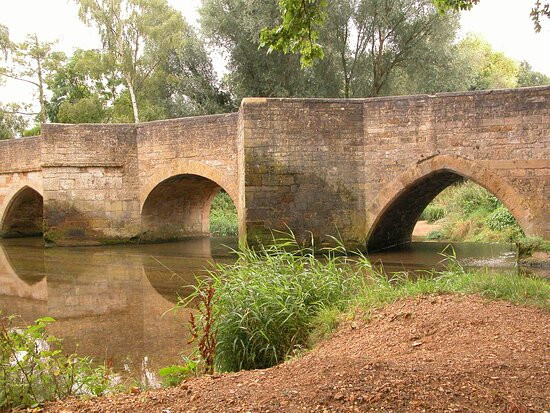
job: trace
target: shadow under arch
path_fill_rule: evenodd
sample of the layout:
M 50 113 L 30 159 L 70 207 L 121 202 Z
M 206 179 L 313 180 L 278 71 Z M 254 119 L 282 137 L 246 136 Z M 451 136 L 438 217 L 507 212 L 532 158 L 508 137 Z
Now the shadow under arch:
M 0 237 L 7 238 L 25 237 L 42 235 L 43 231 L 43 195 L 37 190 L 28 185 L 24 185 L 12 194 L 8 196 L 9 201 L 0 220 Z
M 141 222 L 142 228 L 140 240 L 145 241 L 167 241 L 199 236 L 209 236 L 209 218 L 212 201 L 217 194 L 222 189 L 227 192 L 235 204 L 235 199 L 224 187 L 214 180 L 201 175 L 186 173 L 170 176 L 155 185 L 144 200 L 141 210 Z
M 529 206 L 524 200 L 505 179 L 487 169 L 477 162 L 457 156 L 441 155 L 418 162 L 383 187 L 367 209 L 367 219 L 370 229 L 367 235 L 367 250 L 375 251 L 411 242 L 413 229 L 425 207 L 445 188 L 457 182 L 468 179 L 483 187 L 500 200 L 514 216 L 525 233 L 529 235 L 533 233 L 532 214 Z

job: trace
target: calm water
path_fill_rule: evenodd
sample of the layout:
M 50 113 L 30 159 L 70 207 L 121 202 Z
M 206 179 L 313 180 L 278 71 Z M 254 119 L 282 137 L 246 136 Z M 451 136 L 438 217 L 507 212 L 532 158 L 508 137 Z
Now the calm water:
M 51 333 L 64 339 L 65 348 L 69 351 L 77 350 L 78 354 L 92 356 L 100 360 L 111 359 L 118 371 L 127 371 L 133 377 L 154 384 L 154 373 L 161 367 L 178 362 L 180 352 L 189 352 L 186 321 L 189 314 L 187 310 L 169 311 L 177 301 L 178 294 L 185 296 L 196 275 L 200 275 L 215 262 L 232 262 L 225 244 L 234 246 L 235 241 L 203 238 L 168 244 L 74 248 L 44 248 L 41 239 L 22 239 L 0 240 L 0 310 L 5 314 L 19 314 L 27 324 L 39 317 L 50 316 L 58 320 L 50 328 Z M 438 253 L 447 245 L 443 243 L 414 243 L 411 247 L 374 254 L 370 260 L 382 262 L 387 271 L 435 267 L 442 258 Z M 514 256 L 511 247 L 504 245 L 480 244 L 456 244 L 455 249 L 458 257 L 471 265 L 513 268 Z

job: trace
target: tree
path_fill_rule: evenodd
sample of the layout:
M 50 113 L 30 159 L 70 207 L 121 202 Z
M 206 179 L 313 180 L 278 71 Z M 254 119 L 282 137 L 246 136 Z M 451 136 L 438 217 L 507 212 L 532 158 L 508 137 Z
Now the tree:
M 453 15 L 440 16 L 428 0 L 332 0 L 326 10 L 325 24 L 319 30 L 318 44 L 324 49 L 324 59 L 315 61 L 309 68 L 301 69 L 298 57 L 293 54 L 286 55 L 275 50 L 267 56 L 260 50 L 258 36 L 263 27 L 272 25 L 276 20 L 279 12 L 274 2 L 258 2 L 251 0 L 206 0 L 201 11 L 201 24 L 213 44 L 223 49 L 229 56 L 230 73 L 225 80 L 237 99 L 245 95 L 262 96 L 311 96 L 334 97 L 359 97 L 393 93 L 398 89 L 393 86 L 397 73 L 415 65 L 419 73 L 424 73 L 427 65 L 421 65 L 416 62 L 434 61 L 434 66 L 440 69 L 436 75 L 438 83 L 444 83 L 445 74 L 443 69 L 447 64 L 457 28 L 457 18 Z M 410 78 L 418 76 L 410 70 Z
M 48 106 L 48 117 L 52 122 L 71 123 L 85 123 L 110 122 L 110 113 L 108 109 L 121 93 L 120 88 L 122 81 L 108 54 L 103 53 L 97 50 L 85 50 L 77 49 L 71 57 L 62 62 L 56 71 L 46 78 L 46 82 L 52 94 Z
M 325 56 L 321 45 L 317 42 L 319 37 L 318 27 L 322 25 L 326 16 L 325 10 L 328 5 L 328 0 L 279 0 L 279 5 L 282 20 L 281 24 L 272 29 L 264 28 L 260 34 L 260 46 L 268 46 L 270 52 L 276 50 L 286 53 L 299 53 L 301 56 L 301 61 L 302 67 L 311 67 L 315 59 L 321 59 Z
M 499 52 L 493 51 L 491 45 L 481 37 L 474 35 L 469 35 L 459 43 L 458 51 L 467 62 L 468 60 L 471 73 L 471 82 L 468 89 L 475 90 L 503 88 L 513 88 L 517 86 L 520 67 L 519 63 Z
M 520 68 L 518 76 L 517 86 L 520 87 L 537 86 L 550 85 L 550 77 L 544 74 L 539 72 L 533 71 L 531 65 L 525 61 L 520 62 Z
M 11 139 L 23 134 L 26 127 L 27 127 L 28 123 L 26 116 L 24 116 L 24 108 L 19 105 L 15 104 L 2 105 L 0 102 L 0 140 Z
M 36 33 L 28 36 L 24 42 L 17 44 L 11 44 L 10 48 L 12 55 L 13 64 L 9 66 L 7 64 L 0 69 L 0 76 L 9 78 L 29 84 L 36 88 L 38 96 L 39 110 L 37 114 L 37 119 L 40 124 L 47 120 L 46 107 L 45 79 L 48 74 L 56 70 L 60 61 L 64 59 L 64 53 L 55 52 L 52 48 L 54 43 L 50 42 L 40 42 Z
M 299 53 L 302 57 L 302 63 L 303 67 L 309 67 L 315 59 L 323 58 L 324 52 L 322 46 L 317 43 L 319 32 L 325 21 L 325 10 L 328 6 L 329 2 L 325 0 L 279 0 L 280 16 L 280 21 L 276 23 L 274 27 L 270 29 L 273 25 L 264 28 L 261 34 L 261 45 L 268 47 L 268 51 L 277 50 L 286 53 Z M 480 0 L 431 0 L 441 14 L 451 11 L 470 10 Z M 550 1 L 536 0 L 530 14 L 537 32 L 541 31 L 541 18 L 550 18 Z
M 376 96 L 395 92 L 392 82 L 396 71 L 414 67 L 417 74 L 423 73 L 427 67 L 426 62 L 431 62 L 434 67 L 445 66 L 454 40 L 458 23 L 455 15 L 440 16 L 428 0 L 334 0 L 329 7 L 326 25 L 322 30 L 324 41 L 323 47 L 327 55 L 336 53 L 340 73 L 344 84 L 343 97 Z M 414 77 L 414 73 L 409 70 L 409 74 Z M 423 65 L 417 64 L 424 61 Z
M 332 85 L 315 83 L 313 73 L 318 69 L 314 67 L 301 70 L 299 56 L 292 54 L 285 55 L 276 51 L 266 55 L 265 51 L 259 48 L 259 36 L 263 28 L 276 24 L 279 13 L 276 2 L 270 1 L 242 0 L 204 0 L 200 10 L 201 26 L 211 45 L 220 49 L 228 56 L 228 73 L 223 80 L 225 87 L 230 90 L 234 99 L 238 103 L 243 96 L 327 96 L 326 88 Z M 338 88 L 333 92 L 338 94 Z
M 179 12 L 170 7 L 166 0 L 74 0 L 80 5 L 79 14 L 82 21 L 97 28 L 103 43 L 104 50 L 112 59 L 123 78 L 130 98 L 134 121 L 138 123 L 140 119 L 138 105 L 138 95 L 146 80 L 152 75 L 155 70 L 171 52 L 181 46 L 182 37 L 181 33 L 185 30 L 187 25 Z

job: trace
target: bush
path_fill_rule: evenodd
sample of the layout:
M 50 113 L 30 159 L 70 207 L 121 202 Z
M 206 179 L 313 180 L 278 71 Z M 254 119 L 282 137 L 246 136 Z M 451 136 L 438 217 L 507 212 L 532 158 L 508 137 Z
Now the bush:
M 35 323 L 22 329 L 14 326 L 15 320 L 14 316 L 7 317 L 3 316 L 0 320 L 0 410 L 13 408 L 34 407 L 46 401 L 72 396 L 86 395 L 93 396 L 101 395 L 116 390 L 119 386 L 116 378 L 110 374 L 110 368 L 106 366 L 93 367 L 91 359 L 78 357 L 75 355 L 63 355 L 61 347 L 61 341 L 56 337 L 47 335 L 45 328 L 54 320 L 48 317 L 37 319 Z
M 213 200 L 210 215 L 210 231 L 213 235 L 220 236 L 232 236 L 238 234 L 238 221 L 236 208 L 228 194 L 224 191 L 220 191 Z
M 489 216 L 487 220 L 487 225 L 492 229 L 501 231 L 508 227 L 513 227 L 518 225 L 513 215 L 510 213 L 508 209 L 502 206 L 493 211 Z
M 431 223 L 435 222 L 445 217 L 446 213 L 445 209 L 442 205 L 429 204 L 422 213 L 420 217 L 421 220 L 425 220 Z
M 248 249 L 238 253 L 238 261 L 233 265 L 219 265 L 211 274 L 211 281 L 198 280 L 197 292 L 203 291 L 208 288 L 206 282 L 211 282 L 215 292 L 213 302 L 215 320 L 214 325 L 217 341 L 214 360 L 217 371 L 237 371 L 243 369 L 267 368 L 281 362 L 307 346 L 309 334 L 315 317 L 321 310 L 331 307 L 343 309 L 365 282 L 360 266 L 353 268 L 345 264 L 350 258 L 336 255 L 336 250 L 327 251 L 328 255 L 324 261 L 316 259 L 311 248 L 300 252 L 295 240 L 278 240 L 273 246 L 265 248 L 258 253 Z

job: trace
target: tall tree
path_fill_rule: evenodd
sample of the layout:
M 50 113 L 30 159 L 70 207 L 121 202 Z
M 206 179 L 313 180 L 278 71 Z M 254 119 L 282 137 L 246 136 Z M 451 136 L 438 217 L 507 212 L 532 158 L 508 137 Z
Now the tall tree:
M 419 66 L 417 61 L 430 62 L 435 67 L 445 66 L 449 51 L 452 47 L 458 25 L 457 18 L 451 15 L 445 16 L 439 15 L 429 0 L 333 0 L 329 6 L 326 24 L 322 31 L 326 40 L 322 43 L 326 54 L 337 54 L 344 85 L 343 97 L 364 96 L 375 96 L 392 92 L 393 87 L 389 84 L 396 70 L 413 66 L 419 75 L 427 69 L 427 65 Z
M 186 24 L 180 13 L 169 6 L 166 0 L 74 0 L 80 5 L 79 14 L 82 21 L 97 28 L 103 43 L 104 51 L 109 54 L 123 78 L 130 98 L 134 121 L 138 123 L 140 119 L 138 105 L 138 93 L 143 87 L 145 82 L 168 55 L 172 51 L 180 46 L 182 38 L 181 33 L 185 28 Z
M 518 87 L 539 86 L 550 85 L 550 77 L 542 73 L 533 70 L 530 64 L 523 60 L 520 64 L 520 68 L 518 76 L 518 81 L 517 83 Z
M 25 114 L 25 108 L 20 105 L 12 104 L 2 105 L 0 102 L 0 140 L 11 139 L 23 134 L 28 124 L 28 120 Z
M 53 42 L 41 42 L 36 34 L 29 34 L 24 42 L 16 44 L 9 41 L 9 49 L 11 53 L 11 63 L 7 59 L 0 69 L 0 77 L 8 78 L 27 83 L 34 87 L 38 96 L 39 111 L 36 117 L 38 122 L 42 123 L 47 120 L 46 105 L 46 88 L 45 79 L 49 74 L 57 69 L 60 61 L 64 59 L 64 54 L 57 52 L 53 50 Z

